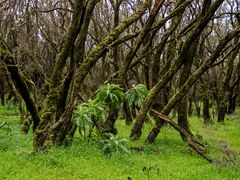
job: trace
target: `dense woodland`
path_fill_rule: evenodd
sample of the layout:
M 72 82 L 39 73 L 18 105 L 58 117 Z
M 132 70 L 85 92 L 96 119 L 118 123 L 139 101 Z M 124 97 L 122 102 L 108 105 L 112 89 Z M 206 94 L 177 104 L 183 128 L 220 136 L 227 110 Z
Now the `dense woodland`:
M 216 121 L 220 123 L 224 122 L 226 114 L 232 114 L 240 103 L 240 2 L 236 0 L 154 0 L 139 1 L 135 0 L 68 0 L 64 1 L 30 0 L 1 0 L 0 7 L 0 96 L 2 105 L 16 104 L 21 112 L 21 122 L 22 132 L 27 133 L 32 126 L 34 137 L 33 144 L 35 151 L 41 151 L 53 145 L 60 145 L 64 142 L 72 139 L 79 124 L 74 121 L 76 108 L 90 108 L 90 103 L 96 103 L 100 111 L 106 110 L 104 117 L 96 116 L 91 116 L 91 121 L 94 129 L 98 131 L 103 139 L 109 138 L 108 133 L 117 134 L 116 120 L 124 119 L 127 125 L 133 125 L 129 136 L 132 141 L 140 138 L 144 124 L 153 118 L 155 124 L 148 134 L 145 142 L 152 143 L 158 135 L 164 123 L 168 122 L 178 130 L 183 139 L 196 151 L 210 161 L 212 160 L 205 155 L 205 147 L 194 139 L 194 135 L 188 125 L 188 118 L 193 115 L 199 116 L 206 125 Z M 134 89 L 141 94 L 134 100 L 132 95 L 130 101 L 123 97 L 129 90 Z M 98 103 L 104 101 L 104 106 Z M 178 120 L 174 124 L 173 118 Z

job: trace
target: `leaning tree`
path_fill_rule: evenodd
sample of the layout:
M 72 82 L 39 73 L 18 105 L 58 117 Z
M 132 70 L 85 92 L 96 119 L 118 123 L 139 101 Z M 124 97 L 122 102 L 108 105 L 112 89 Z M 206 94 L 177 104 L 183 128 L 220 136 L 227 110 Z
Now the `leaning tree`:
M 192 137 L 187 118 L 187 94 L 193 85 L 197 90 L 202 79 L 207 76 L 206 72 L 210 69 L 209 74 L 213 74 L 214 67 L 218 67 L 218 71 L 222 70 L 220 66 L 224 63 L 224 71 L 227 70 L 226 76 L 221 84 L 221 90 L 224 94 L 218 102 L 229 101 L 229 111 L 234 108 L 231 102 L 236 102 L 239 92 L 239 68 L 232 68 L 239 51 L 239 14 L 233 6 L 239 8 L 237 0 L 226 1 L 222 0 L 211 1 L 181 0 L 176 2 L 164 0 L 128 1 L 118 0 L 114 1 L 88 0 L 63 1 L 29 0 L 27 1 L 3 1 L 0 5 L 0 31 L 0 71 L 8 72 L 4 78 L 8 78 L 10 83 L 7 87 L 14 90 L 16 95 L 20 94 L 25 103 L 31 118 L 25 118 L 33 121 L 34 146 L 35 150 L 41 150 L 52 144 L 61 144 L 73 129 L 72 116 L 74 107 L 77 103 L 82 102 L 95 95 L 94 92 L 101 84 L 111 82 L 117 84 L 126 91 L 130 88 L 132 84 L 143 83 L 150 89 L 140 108 L 133 126 L 130 137 L 134 139 L 140 138 L 142 128 L 151 107 L 161 112 L 164 116 L 158 114 L 155 118 L 156 124 L 147 138 L 147 142 L 153 142 L 159 132 L 166 117 L 175 106 L 178 114 L 178 129 L 184 128 L 181 134 L 187 141 Z M 109 129 L 113 129 L 118 112 L 117 108 L 111 108 L 112 118 Z M 131 113 L 128 104 L 124 102 L 124 113 L 129 119 Z M 219 33 L 221 23 L 225 28 Z M 224 62 L 226 58 L 230 60 L 226 63 Z M 1 90 L 1 95 L 6 92 Z M 232 20 L 229 25 L 228 19 Z M 223 4 L 225 8 L 221 8 Z

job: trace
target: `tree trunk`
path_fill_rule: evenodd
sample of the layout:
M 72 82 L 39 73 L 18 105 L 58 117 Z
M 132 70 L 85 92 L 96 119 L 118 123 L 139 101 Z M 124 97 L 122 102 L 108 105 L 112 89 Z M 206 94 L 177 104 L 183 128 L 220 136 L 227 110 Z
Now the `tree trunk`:
M 115 127 L 115 121 L 117 120 L 118 116 L 118 110 L 119 112 L 118 108 L 111 108 L 109 111 L 109 113 L 107 119 L 104 124 L 103 128 L 103 132 L 104 134 L 107 133 L 111 133 L 115 135 L 117 134 L 117 129 Z
M 204 91 L 202 95 L 203 107 L 203 112 L 204 124 L 206 125 L 211 123 L 211 119 L 209 110 L 210 106 L 209 108 L 210 104 L 209 106 L 209 94 L 207 89 L 204 89 Z
M 197 117 L 201 117 L 201 108 L 200 103 L 198 99 L 194 99 L 194 101 L 195 109 Z
M 228 98 L 230 90 L 230 83 L 232 76 L 234 65 L 234 61 L 237 56 L 239 51 L 239 47 L 234 50 L 229 58 L 227 65 L 227 70 L 226 75 L 225 77 L 219 93 L 218 105 L 217 109 L 218 113 L 217 121 L 220 122 L 224 122 L 225 116 L 227 112 L 227 106 Z M 239 37 L 237 37 L 234 41 L 234 42 L 236 45 L 239 41 Z
M 33 119 L 33 132 L 36 129 L 40 121 L 40 120 L 36 106 L 28 87 L 26 83 L 26 80 L 19 69 L 11 52 L 5 43 L 4 40 L 0 39 L 0 59 L 3 59 L 7 66 L 7 68 L 10 73 L 10 75 L 16 88 L 19 92 L 24 100 L 29 111 Z
M 174 75 L 181 67 L 184 63 L 186 57 L 185 57 L 189 49 L 196 39 L 198 39 L 202 32 L 205 28 L 208 23 L 211 19 L 215 12 L 221 4 L 222 4 L 223 0 L 217 0 L 219 1 L 215 1 L 213 5 L 209 8 L 207 15 L 202 18 L 197 22 L 195 27 L 191 34 L 188 37 L 184 43 L 178 57 L 176 59 L 173 66 L 170 69 L 155 86 L 151 89 L 149 93 L 145 99 L 142 104 L 142 108 L 140 110 L 135 123 L 132 129 L 130 136 L 131 139 L 138 139 L 141 135 L 142 127 L 148 111 L 150 108 L 154 100 L 157 96 L 160 90 L 172 79 Z M 156 127 L 157 127 L 160 123 L 157 123 Z
M 130 107 L 126 101 L 124 101 L 123 104 L 123 110 L 125 118 L 126 124 L 129 125 L 133 123 L 131 111 Z
M 168 117 L 154 110 L 151 110 L 155 113 L 164 121 L 165 121 L 175 128 L 184 138 L 190 147 L 192 148 L 200 155 L 205 159 L 211 163 L 212 161 L 212 159 L 206 155 L 206 148 L 200 143 L 193 139 L 192 135 L 188 133 L 185 129 L 178 125 L 172 120 Z
M 188 102 L 188 116 L 191 117 L 193 112 L 192 106 L 193 100 L 192 102 L 192 97 L 187 98 L 189 99 Z
M 226 45 L 236 36 L 240 34 L 240 28 L 236 29 L 231 32 L 224 37 L 215 50 L 206 62 L 199 67 L 188 79 L 184 84 L 172 97 L 169 101 L 167 105 L 165 106 L 161 112 L 163 114 L 167 116 L 174 107 L 176 104 L 178 102 L 186 95 L 192 86 L 198 79 L 202 74 L 208 70 L 220 55 L 220 54 Z M 155 133 L 160 126 L 161 128 L 161 123 L 160 121 L 156 121 L 156 125 L 155 126 L 149 134 L 146 141 L 151 142 L 153 142 L 157 136 L 157 134 Z M 151 138 L 151 139 L 148 138 L 152 137 Z
M 240 93 L 239 88 L 240 90 L 240 55 L 238 58 L 238 62 L 234 72 L 233 75 L 233 82 L 231 84 L 229 92 L 228 101 L 228 110 L 227 108 L 228 114 L 232 114 L 235 111 L 237 103 L 237 99 Z
M 4 98 L 5 94 L 5 90 L 4 79 L 3 80 L 4 76 L 2 75 L 1 74 L 0 80 L 0 97 L 2 106 L 6 105 L 5 104 L 5 96 Z M 1 70 L 0 72 L 1 73 Z
M 180 76 L 179 84 L 178 87 L 180 88 L 186 82 L 189 77 L 191 72 L 192 66 L 196 52 L 199 41 L 199 38 L 197 38 L 190 48 L 186 55 L 186 59 L 181 71 Z M 187 107 L 187 98 L 186 96 L 182 98 L 182 99 L 178 104 L 177 112 L 178 114 L 178 125 L 179 125 L 183 128 L 190 134 L 192 134 L 190 130 L 188 122 Z M 181 133 L 182 138 L 184 138 L 184 137 Z

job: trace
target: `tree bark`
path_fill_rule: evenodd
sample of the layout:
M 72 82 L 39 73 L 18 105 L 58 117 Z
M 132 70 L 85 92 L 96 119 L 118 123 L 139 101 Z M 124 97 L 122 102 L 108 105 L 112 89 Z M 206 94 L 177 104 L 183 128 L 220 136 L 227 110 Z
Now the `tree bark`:
M 202 95 L 203 107 L 203 111 L 202 115 L 203 113 L 204 124 L 207 125 L 211 123 L 211 118 L 209 110 L 210 106 L 209 101 L 209 94 L 208 89 L 205 89 L 204 87 Z
M 191 134 L 190 134 L 183 128 L 177 124 L 172 120 L 168 117 L 163 114 L 160 113 L 152 109 L 152 111 L 158 115 L 160 119 L 161 118 L 164 122 L 165 121 L 175 128 L 180 134 L 183 134 L 181 135 L 185 137 L 184 138 L 190 147 L 192 148 L 200 155 L 205 159 L 211 163 L 212 161 L 212 159 L 206 155 L 206 148 L 200 143 L 193 139 Z
M 167 115 L 169 114 L 176 104 L 180 100 L 184 97 L 192 86 L 198 79 L 201 75 L 209 69 L 210 69 L 212 65 L 217 59 L 224 48 L 234 37 L 239 35 L 240 33 L 240 28 L 238 28 L 234 30 L 226 35 L 220 42 L 215 50 L 206 62 L 201 65 L 188 79 L 185 83 L 172 97 L 169 101 L 167 105 L 165 106 L 161 112 L 162 114 Z M 156 125 L 155 126 L 149 134 L 146 141 L 149 142 L 153 142 L 157 136 L 158 134 L 155 133 L 157 129 L 161 126 L 161 122 L 160 121 L 156 121 Z M 151 140 L 150 138 L 151 136 Z
M 174 75 L 181 67 L 184 64 L 185 60 L 185 56 L 193 43 L 201 34 L 219 6 L 222 4 L 223 0 L 218 0 L 214 2 L 214 3 L 209 9 L 207 15 L 200 19 L 196 24 L 195 28 L 186 40 L 183 46 L 179 55 L 176 59 L 174 64 L 170 69 L 155 86 L 151 89 L 149 93 L 145 99 L 142 104 L 142 108 L 140 110 L 135 123 L 131 131 L 130 138 L 133 140 L 138 139 L 141 135 L 141 130 L 148 111 L 150 108 L 154 100 L 157 96 L 160 90 L 172 79 Z
M 217 121 L 220 122 L 224 122 L 225 116 L 227 112 L 227 105 L 230 88 L 230 82 L 231 80 L 234 67 L 234 61 L 239 51 L 239 47 L 232 52 L 232 54 L 229 58 L 227 65 L 227 70 L 226 75 L 220 90 L 218 98 L 217 110 L 218 112 Z M 236 45 L 240 39 L 237 37 L 234 42 Z
M 26 81 L 20 70 L 19 70 L 11 51 L 6 44 L 2 38 L 1 37 L 0 46 L 0 59 L 3 60 L 6 65 L 12 79 L 16 88 L 19 92 L 24 100 L 29 111 L 33 119 L 33 131 L 35 131 L 40 121 L 40 118 L 37 109 L 35 105 L 34 99 L 32 98 L 32 94 L 31 94 L 27 85 L 25 82 Z

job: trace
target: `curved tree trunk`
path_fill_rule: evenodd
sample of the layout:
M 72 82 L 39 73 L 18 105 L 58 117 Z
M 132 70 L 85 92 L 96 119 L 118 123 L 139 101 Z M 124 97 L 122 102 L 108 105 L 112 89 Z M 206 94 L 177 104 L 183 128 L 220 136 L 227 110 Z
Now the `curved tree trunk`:
M 33 119 L 33 131 L 35 131 L 40 121 L 40 118 L 34 101 L 28 87 L 26 83 L 26 80 L 19 69 L 12 54 L 11 50 L 8 48 L 3 39 L 0 39 L 0 59 L 3 59 L 6 65 L 8 65 L 7 68 L 9 72 L 15 86 L 18 90 L 24 100 L 29 111 Z
M 218 99 L 217 112 L 218 116 L 217 117 L 217 121 L 220 122 L 224 122 L 225 116 L 227 112 L 227 105 L 230 88 L 230 84 L 234 67 L 234 61 L 238 53 L 240 48 L 238 46 L 232 53 L 232 54 L 229 58 L 227 65 L 227 70 L 226 75 L 220 90 Z M 236 38 L 234 42 L 237 44 L 239 40 L 239 38 Z
M 234 37 L 239 35 L 240 33 L 240 28 L 236 29 L 231 32 L 224 37 L 215 50 L 208 60 L 197 69 L 188 79 L 184 84 L 172 97 L 169 102 L 163 109 L 161 112 L 163 114 L 167 116 L 176 104 L 178 102 L 186 95 L 192 86 L 198 79 L 202 74 L 208 70 L 217 59 L 224 48 Z M 148 136 L 146 141 L 149 142 L 153 142 L 157 136 L 159 134 L 156 134 L 156 133 L 160 126 L 161 128 L 161 123 L 160 121 L 156 121 L 156 125 L 155 126 L 151 131 Z
M 144 121 L 149 110 L 154 100 L 157 96 L 160 90 L 172 79 L 174 75 L 181 67 L 184 64 L 186 55 L 189 49 L 194 42 L 199 37 L 206 26 L 211 19 L 215 12 L 221 4 L 222 4 L 223 0 L 217 0 L 219 1 L 215 1 L 213 5 L 209 8 L 207 15 L 201 18 L 197 21 L 194 29 L 187 39 L 186 40 L 182 47 L 181 51 L 175 61 L 173 66 L 170 69 L 155 86 L 151 89 L 149 93 L 145 99 L 142 104 L 142 108 L 140 110 L 135 123 L 133 127 L 130 136 L 132 140 L 137 139 L 141 136 L 141 132 Z

